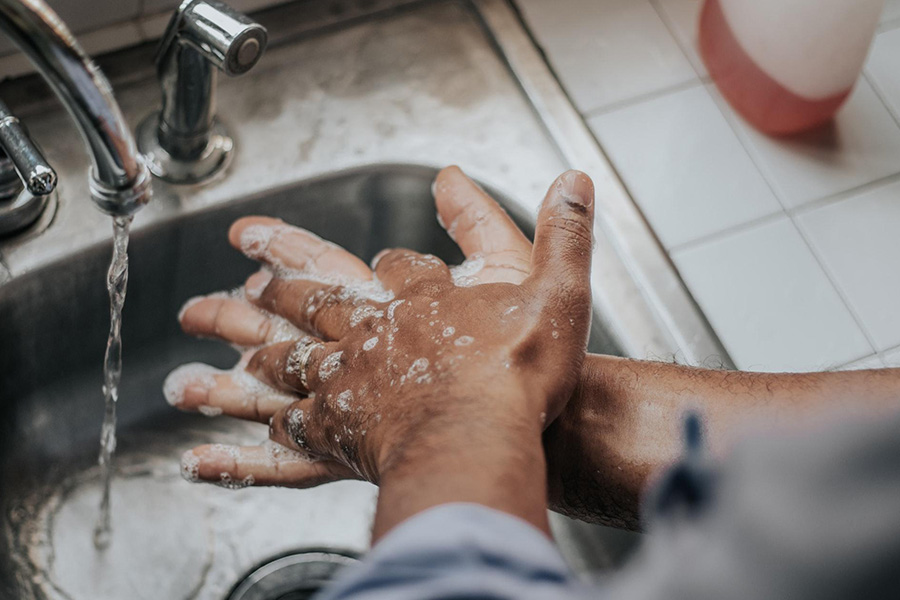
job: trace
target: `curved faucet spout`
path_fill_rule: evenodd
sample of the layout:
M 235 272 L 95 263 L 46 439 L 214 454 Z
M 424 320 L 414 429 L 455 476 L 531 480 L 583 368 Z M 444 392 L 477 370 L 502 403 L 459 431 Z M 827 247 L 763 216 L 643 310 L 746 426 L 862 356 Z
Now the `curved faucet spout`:
M 103 211 L 116 216 L 131 215 L 150 200 L 151 180 L 148 170 L 139 154 L 133 137 L 113 96 L 109 82 L 92 60 L 88 57 L 56 13 L 42 0 L 0 0 L 0 27 L 27 56 L 53 89 L 74 119 L 91 155 L 93 164 L 89 176 L 92 198 Z

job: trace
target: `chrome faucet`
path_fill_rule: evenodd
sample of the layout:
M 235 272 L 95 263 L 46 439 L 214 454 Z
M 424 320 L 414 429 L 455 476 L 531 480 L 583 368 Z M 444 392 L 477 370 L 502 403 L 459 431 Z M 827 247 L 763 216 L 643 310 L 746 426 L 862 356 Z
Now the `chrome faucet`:
M 92 158 L 89 181 L 92 198 L 102 211 L 115 216 L 131 215 L 150 200 L 151 194 L 151 178 L 112 92 L 108 81 L 99 69 L 85 53 L 64 24 L 43 0 L 0 0 L 0 27 L 27 56 L 63 103 L 75 121 Z
M 184 0 L 170 21 L 158 51 L 156 60 L 158 75 L 162 89 L 162 110 L 146 118 L 138 128 L 138 143 L 154 175 L 173 183 L 198 183 L 212 176 L 227 166 L 233 151 L 233 141 L 215 114 L 216 74 L 220 71 L 231 77 L 244 74 L 258 62 L 267 44 L 266 29 L 218 0 Z
M 0 236 L 11 234 L 27 227 L 37 220 L 43 212 L 56 186 L 57 176 L 16 117 L 12 114 L 4 103 L 0 100 Z

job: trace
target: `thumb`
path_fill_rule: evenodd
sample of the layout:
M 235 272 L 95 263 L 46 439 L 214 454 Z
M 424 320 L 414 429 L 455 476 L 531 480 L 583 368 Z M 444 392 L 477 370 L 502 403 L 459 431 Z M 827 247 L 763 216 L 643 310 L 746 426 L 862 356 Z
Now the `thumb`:
M 558 177 L 548 191 L 539 211 L 532 255 L 532 272 L 528 281 L 550 299 L 567 303 L 582 300 L 585 294 L 590 294 L 590 271 L 593 241 L 594 189 L 591 179 L 582 171 L 570 170 Z

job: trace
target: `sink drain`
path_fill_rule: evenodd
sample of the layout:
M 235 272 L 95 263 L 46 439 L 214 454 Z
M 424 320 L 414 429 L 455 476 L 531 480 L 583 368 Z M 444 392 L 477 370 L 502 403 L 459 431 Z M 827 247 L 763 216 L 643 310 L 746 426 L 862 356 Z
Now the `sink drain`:
M 350 555 L 332 551 L 317 551 L 313 550 L 294 553 L 280 556 L 257 567 L 244 578 L 232 591 L 226 600 L 305 600 L 310 598 L 331 580 L 337 571 L 346 566 L 355 563 L 356 559 Z

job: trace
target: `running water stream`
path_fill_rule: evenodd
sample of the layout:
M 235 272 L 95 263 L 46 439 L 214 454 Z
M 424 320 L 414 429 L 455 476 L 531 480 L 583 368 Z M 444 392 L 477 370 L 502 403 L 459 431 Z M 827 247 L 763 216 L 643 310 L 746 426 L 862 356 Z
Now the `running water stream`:
M 101 435 L 101 447 L 98 461 L 100 467 L 103 490 L 99 516 L 94 532 L 94 544 L 97 549 L 103 550 L 109 543 L 111 529 L 110 514 L 110 497 L 113 462 L 116 445 L 116 411 L 122 363 L 121 350 L 121 333 L 122 311 L 126 294 L 128 275 L 128 261 L 127 250 L 132 217 L 114 217 L 113 222 L 113 253 L 107 277 L 107 285 L 110 301 L 110 326 L 103 367 L 104 373 L 103 393 L 105 398 L 105 411 Z

